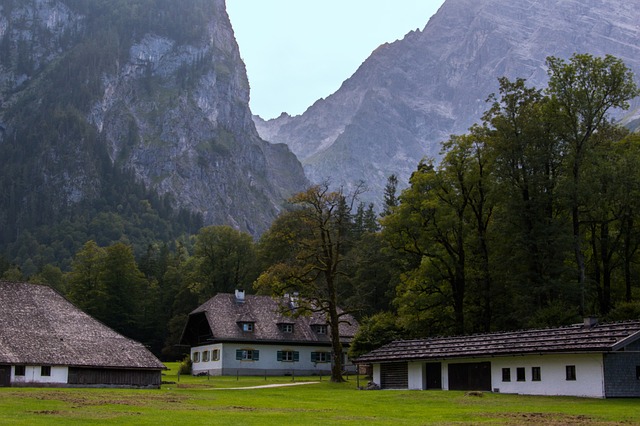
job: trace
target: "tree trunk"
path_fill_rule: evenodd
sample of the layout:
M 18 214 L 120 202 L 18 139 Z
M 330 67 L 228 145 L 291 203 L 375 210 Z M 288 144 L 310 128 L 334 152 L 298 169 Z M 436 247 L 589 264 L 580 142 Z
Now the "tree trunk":
M 624 241 L 624 268 L 625 290 L 625 302 L 632 302 L 632 290 L 631 267 L 632 248 L 631 247 L 631 234 L 633 227 L 633 220 L 631 217 L 627 216 L 624 221 L 626 226 L 626 229 Z
M 329 323 L 331 335 L 332 353 L 332 358 L 331 381 L 336 383 L 343 382 L 342 372 L 343 368 L 342 359 L 342 345 L 340 340 L 339 327 L 339 316 L 337 310 L 337 295 L 335 289 L 335 285 L 332 279 L 327 281 L 329 293 Z
M 601 314 L 608 314 L 611 308 L 611 256 L 609 252 L 610 248 L 609 225 L 605 222 L 601 224 L 601 246 L 602 268 L 602 288 L 603 292 L 602 296 L 601 309 Z

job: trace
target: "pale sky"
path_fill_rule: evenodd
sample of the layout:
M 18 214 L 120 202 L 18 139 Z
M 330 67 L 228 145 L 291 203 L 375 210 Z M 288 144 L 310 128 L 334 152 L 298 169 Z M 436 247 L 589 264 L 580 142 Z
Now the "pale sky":
M 381 44 L 403 38 L 409 31 L 424 28 L 430 18 L 445 0 L 227 0 L 227 8 L 247 71 L 251 89 L 251 111 L 266 119 L 274 118 L 284 112 L 294 115 L 301 114 L 318 99 L 325 98 L 336 91 L 344 81 L 350 77 L 367 57 Z

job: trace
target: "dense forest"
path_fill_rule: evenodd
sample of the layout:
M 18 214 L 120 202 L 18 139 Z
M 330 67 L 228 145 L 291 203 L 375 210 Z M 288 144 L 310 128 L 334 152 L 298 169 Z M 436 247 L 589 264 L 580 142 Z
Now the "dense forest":
M 112 1 L 107 3 L 95 0 L 69 1 L 64 3 L 82 19 L 50 27 L 41 24 L 41 16 L 20 15 L 14 19 L 9 19 L 0 39 L 0 70 L 3 74 L 0 84 L 0 239 L 0 260 L 19 266 L 26 275 L 32 275 L 49 263 L 55 263 L 67 270 L 74 253 L 90 238 L 105 246 L 125 235 L 140 256 L 153 241 L 169 241 L 185 234 L 195 233 L 202 225 L 202 217 L 185 209 L 177 209 L 171 195 L 161 196 L 148 188 L 116 158 L 111 158 L 103 136 L 87 119 L 86 111 L 102 96 L 102 78 L 129 55 L 129 50 L 136 37 L 131 28 L 144 32 L 160 30 L 186 42 L 201 35 L 212 12 L 211 2 L 201 0 L 191 0 L 191 7 L 174 9 L 172 2 L 161 0 Z M 8 17 L 26 3 L 21 0 L 0 0 L 3 15 Z M 191 74 L 199 72 L 197 63 L 181 73 L 185 82 Z M 128 136 L 132 144 L 137 135 L 134 130 Z M 175 10 L 170 16 L 162 10 Z M 153 77 L 149 77 L 148 85 L 154 84 Z
M 160 221 L 155 239 L 142 249 L 133 247 L 128 236 L 140 229 L 123 224 L 107 209 L 98 213 L 85 232 L 73 235 L 71 225 L 60 222 L 60 233 L 69 225 L 69 248 L 79 237 L 87 242 L 73 254 L 69 265 L 42 263 L 25 270 L 5 260 L 0 263 L 0 274 L 4 279 L 33 281 L 51 285 L 87 312 L 126 335 L 140 340 L 167 359 L 180 357 L 186 349 L 177 345 L 188 312 L 218 292 L 232 292 L 235 288 L 276 295 L 296 289 L 303 296 L 320 301 L 333 300 L 360 319 L 362 328 L 351 350 L 353 356 L 394 338 L 468 333 L 569 324 L 589 315 L 615 320 L 640 317 L 640 136 L 614 124 L 607 115 L 614 108 L 623 108 L 640 92 L 624 63 L 611 56 L 576 55 L 568 61 L 548 58 L 549 84 L 545 89 L 529 88 L 524 80 L 500 79 L 500 92 L 490 96 L 482 122 L 443 143 L 441 160 L 425 158 L 417 167 L 404 191 L 398 192 L 399 181 L 391 175 L 379 208 L 357 202 L 364 185 L 351 194 L 330 190 L 329 183 L 318 184 L 291 198 L 289 207 L 258 240 L 227 226 L 209 226 L 177 239 L 165 239 Z M 101 239 L 87 238 L 92 228 Z M 129 203 L 117 208 L 134 208 L 140 203 Z

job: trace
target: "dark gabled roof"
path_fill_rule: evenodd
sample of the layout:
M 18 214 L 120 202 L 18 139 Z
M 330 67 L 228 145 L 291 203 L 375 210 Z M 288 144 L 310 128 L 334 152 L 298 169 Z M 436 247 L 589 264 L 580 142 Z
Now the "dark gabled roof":
M 360 363 L 401 361 L 472 357 L 484 357 L 552 353 L 609 352 L 618 350 L 640 338 L 640 321 L 627 321 L 623 322 L 595 325 L 591 327 L 581 324 L 557 328 L 527 330 L 452 337 L 394 341 L 358 358 L 356 362 Z
M 165 369 L 164 365 L 148 350 L 141 344 L 117 333 L 80 310 L 53 289 L 40 285 L 0 281 L 0 364 L 55 365 L 86 367 L 133 369 Z
M 315 313 L 309 316 L 302 315 L 298 317 L 286 315 L 282 313 L 283 304 L 269 296 L 253 295 L 244 296 L 244 302 L 238 302 L 234 294 L 219 293 L 215 296 L 190 313 L 189 319 L 183 334 L 182 342 L 193 346 L 204 343 L 204 341 L 215 342 L 225 341 L 268 342 L 276 342 L 298 344 L 330 344 L 330 336 L 326 334 L 318 334 L 312 329 L 312 325 L 327 323 L 323 313 Z M 340 335 L 342 341 L 348 343 L 353 337 L 358 328 L 358 322 L 350 315 L 341 316 Z M 254 326 L 252 332 L 243 332 L 239 324 L 244 322 L 252 322 Z M 285 333 L 279 324 L 294 324 L 293 333 Z M 206 316 L 206 326 L 202 326 L 202 315 Z

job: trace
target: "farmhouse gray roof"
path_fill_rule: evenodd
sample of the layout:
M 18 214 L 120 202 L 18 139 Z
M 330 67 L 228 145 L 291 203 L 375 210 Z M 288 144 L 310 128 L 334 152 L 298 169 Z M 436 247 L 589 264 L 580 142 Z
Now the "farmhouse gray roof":
M 618 350 L 637 340 L 640 340 L 640 321 L 627 321 L 614 323 L 590 325 L 580 324 L 556 328 L 524 330 L 452 337 L 430 338 L 415 340 L 401 340 L 392 342 L 358 358 L 355 363 L 387 362 L 419 360 L 436 360 L 448 358 L 464 358 L 553 353 L 609 352 Z
M 238 301 L 234 294 L 219 293 L 190 313 L 189 318 L 181 341 L 193 346 L 205 343 L 237 341 L 256 342 L 272 342 L 304 344 L 330 344 L 330 330 L 327 328 L 327 334 L 318 333 L 312 326 L 328 324 L 323 313 L 314 313 L 308 316 L 302 315 L 297 317 L 282 314 L 283 302 L 276 300 L 269 296 L 257 295 L 245 295 L 243 301 Z M 358 322 L 350 315 L 346 314 L 341 317 L 342 322 L 339 326 L 341 340 L 346 343 L 350 342 L 358 328 Z M 253 324 L 253 330 L 249 332 L 242 331 L 241 323 L 249 322 Z M 288 332 L 283 329 L 282 324 L 293 324 L 293 332 Z M 199 322 L 205 323 L 198 326 Z M 203 315 L 207 320 L 202 319 Z
M 164 365 L 148 350 L 141 344 L 117 333 L 80 310 L 53 289 L 40 285 L 0 281 L 0 364 L 23 365 L 62 365 L 76 367 L 114 368 L 121 369 L 165 369 Z

